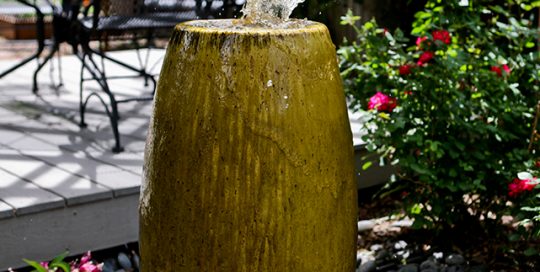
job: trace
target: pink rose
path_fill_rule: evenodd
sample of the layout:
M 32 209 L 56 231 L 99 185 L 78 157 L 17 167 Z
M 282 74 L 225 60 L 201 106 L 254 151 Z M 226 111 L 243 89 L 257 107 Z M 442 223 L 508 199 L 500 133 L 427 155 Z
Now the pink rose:
M 515 197 L 525 191 L 530 191 L 534 189 L 537 184 L 534 180 L 528 179 L 524 179 L 522 180 L 518 178 L 514 178 L 514 180 L 508 186 L 508 195 L 511 197 Z
M 451 37 L 448 31 L 444 30 L 436 30 L 432 32 L 432 34 L 433 40 L 436 41 L 438 40 L 446 44 L 450 44 L 451 42 Z
M 392 112 L 393 110 L 397 105 L 397 101 L 396 99 L 384 94 L 380 92 L 378 92 L 370 98 L 368 105 L 368 109 L 371 110 L 376 109 L 374 110 Z
M 428 39 L 428 37 L 426 36 L 422 37 L 418 37 L 416 41 L 417 48 L 421 48 L 422 47 L 422 43 Z
M 502 67 L 503 71 L 505 71 L 507 75 L 509 75 L 511 71 L 508 65 L 504 64 Z
M 425 51 L 427 52 L 423 52 L 420 56 L 417 63 L 419 67 L 425 64 L 430 61 L 430 60 L 434 58 L 434 54 L 433 52 Z

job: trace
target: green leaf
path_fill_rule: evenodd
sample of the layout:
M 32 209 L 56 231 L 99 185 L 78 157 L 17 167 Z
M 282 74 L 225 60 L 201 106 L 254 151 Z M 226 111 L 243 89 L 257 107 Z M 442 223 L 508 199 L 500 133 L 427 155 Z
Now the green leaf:
M 340 24 L 343 25 L 355 25 L 355 24 L 359 19 L 360 21 L 360 16 L 354 16 L 352 10 L 349 9 L 346 14 L 347 15 L 343 16 L 340 18 L 341 20 Z
M 418 203 L 417 203 L 412 206 L 410 212 L 411 210 L 411 214 L 420 214 L 423 208 L 422 204 Z
M 30 260 L 26 259 L 23 259 L 24 263 L 25 262 L 32 267 L 36 269 L 35 271 L 40 272 L 48 272 L 42 265 L 35 261 Z
M 366 30 L 372 29 L 374 26 L 375 25 L 371 22 L 366 22 L 365 24 L 364 22 L 363 28 Z
M 428 169 L 423 168 L 417 164 L 415 163 L 411 163 L 410 166 L 412 170 L 420 174 L 426 175 L 430 173 Z
M 373 163 L 370 161 L 367 162 L 362 165 L 362 170 L 366 170 L 370 167 L 371 167 Z
M 51 262 L 52 263 L 62 262 L 68 255 L 70 253 L 67 251 L 55 257 Z
M 522 211 L 535 212 L 540 212 L 540 207 L 522 207 L 521 209 Z
M 517 177 L 521 180 L 532 180 L 534 178 L 533 175 L 527 172 L 519 172 L 517 175 Z
M 61 261 L 59 262 L 57 262 L 49 264 L 49 267 L 52 268 L 59 268 L 63 270 L 65 272 L 70 272 L 70 265 L 68 263 Z
M 538 254 L 540 252 L 534 248 L 531 247 L 527 249 L 523 252 L 525 256 L 530 257 Z
M 377 115 L 380 115 L 378 116 L 384 119 L 389 120 L 391 119 L 389 114 L 388 114 L 384 112 L 381 112 Z
M 518 241 L 519 240 L 521 236 L 519 234 L 513 233 L 515 234 L 512 234 L 508 237 L 509 241 L 514 242 Z
M 534 42 L 530 42 L 530 41 L 526 43 L 525 46 L 527 48 L 531 48 L 535 47 L 535 43 Z

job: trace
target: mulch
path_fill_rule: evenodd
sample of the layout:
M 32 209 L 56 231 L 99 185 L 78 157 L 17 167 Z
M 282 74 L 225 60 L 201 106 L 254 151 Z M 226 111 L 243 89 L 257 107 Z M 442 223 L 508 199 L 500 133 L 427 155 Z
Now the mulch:
M 481 264 L 487 266 L 490 271 L 540 271 L 540 260 L 539 255 L 528 257 L 521 253 L 531 245 L 537 244 L 540 249 L 540 240 L 530 241 L 512 242 L 505 236 L 490 237 L 478 226 L 471 225 L 458 227 L 441 233 L 437 233 L 427 230 L 421 230 L 413 229 L 407 226 L 396 226 L 392 222 L 396 222 L 403 213 L 403 205 L 398 194 L 385 197 L 381 199 L 373 196 L 378 192 L 379 188 L 372 188 L 367 191 L 359 191 L 359 220 L 377 219 L 378 224 L 370 230 L 360 232 L 357 246 L 358 252 L 371 253 L 375 256 L 382 249 L 393 251 L 396 244 L 404 242 L 415 257 L 424 256 L 414 262 L 419 263 L 436 253 L 444 253 L 446 257 L 451 254 L 459 254 L 465 257 L 469 266 Z M 394 271 L 381 269 L 375 271 Z M 400 260 L 402 264 L 408 260 Z M 509 231 L 512 226 L 508 225 Z

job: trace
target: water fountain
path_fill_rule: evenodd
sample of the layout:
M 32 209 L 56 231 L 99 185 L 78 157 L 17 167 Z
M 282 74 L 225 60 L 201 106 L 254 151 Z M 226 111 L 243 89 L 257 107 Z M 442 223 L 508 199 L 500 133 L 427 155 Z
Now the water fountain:
M 286 4 L 293 1 L 281 0 L 270 5 L 263 1 L 247 2 L 245 18 L 237 20 L 192 21 L 177 26 L 170 41 L 156 92 L 153 117 L 148 135 L 140 209 L 140 242 L 143 271 L 354 271 L 356 238 L 356 185 L 354 175 L 352 140 L 334 46 L 324 25 L 311 21 L 286 19 L 294 7 Z

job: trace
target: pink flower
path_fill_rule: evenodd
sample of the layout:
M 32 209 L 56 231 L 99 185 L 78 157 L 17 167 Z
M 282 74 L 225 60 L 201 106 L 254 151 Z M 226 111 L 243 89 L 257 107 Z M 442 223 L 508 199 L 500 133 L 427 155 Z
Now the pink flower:
M 505 73 L 509 75 L 511 71 L 511 70 L 508 65 L 504 64 L 502 67 L 503 71 L 507 72 Z
M 528 179 L 524 179 L 522 180 L 518 178 L 514 178 L 514 180 L 508 186 L 508 195 L 511 197 L 515 197 L 525 191 L 530 191 L 534 189 L 537 184 L 534 180 Z
M 380 92 L 378 92 L 370 98 L 368 105 L 368 109 L 371 110 L 376 109 L 374 110 L 392 112 L 393 110 L 397 105 L 397 101 L 396 99 L 384 94 Z
M 448 31 L 444 30 L 436 30 L 432 32 L 432 34 L 433 40 L 436 41 L 438 40 L 446 44 L 450 44 L 451 42 L 451 37 Z
M 82 265 L 89 262 L 91 259 L 91 252 L 89 251 L 87 252 L 81 257 L 80 264 Z
M 422 43 L 428 39 L 428 37 L 426 36 L 422 37 L 418 37 L 416 41 L 417 48 L 421 48 L 422 47 Z
M 425 51 L 427 52 L 423 52 L 420 56 L 417 63 L 420 67 L 421 66 L 425 64 L 430 61 L 434 57 L 434 53 L 433 52 Z
M 49 265 L 49 263 L 47 262 L 40 262 L 40 264 L 43 268 L 48 269 Z
M 505 73 L 505 75 L 509 75 L 511 72 L 511 70 L 508 65 L 505 64 L 501 66 L 492 66 L 490 70 L 493 72 L 494 72 L 500 77 L 504 76 L 503 75 L 502 71 L 506 72 Z
M 412 71 L 413 65 L 406 64 L 399 67 L 399 74 L 402 75 L 408 75 L 412 73 Z
M 91 262 L 86 262 L 88 263 L 81 264 L 79 267 L 79 272 L 100 272 L 102 271 L 100 267 L 97 265 L 92 264 Z

